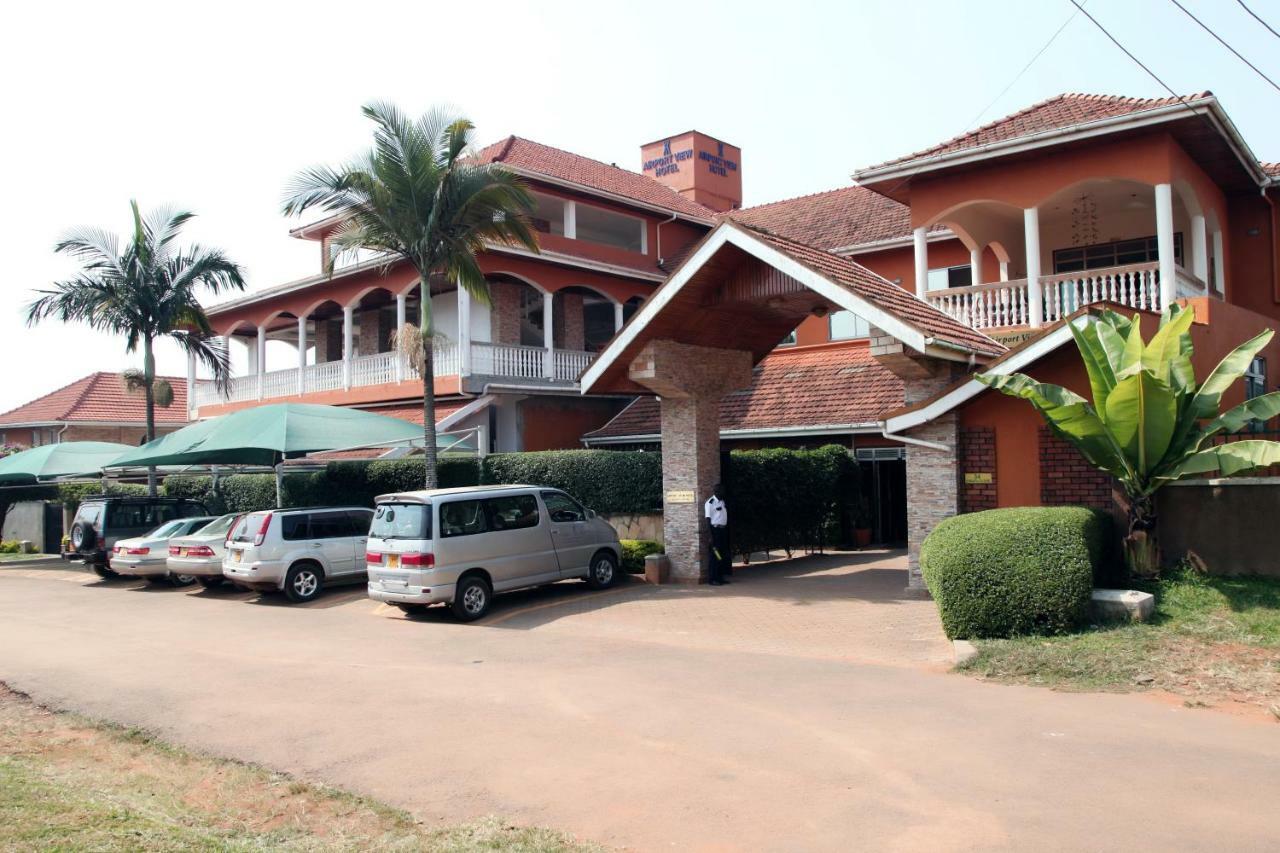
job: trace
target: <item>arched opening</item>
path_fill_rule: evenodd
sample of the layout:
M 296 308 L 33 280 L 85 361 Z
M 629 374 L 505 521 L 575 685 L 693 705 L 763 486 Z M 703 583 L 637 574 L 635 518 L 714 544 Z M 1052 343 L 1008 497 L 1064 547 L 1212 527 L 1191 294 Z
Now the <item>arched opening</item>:
M 556 291 L 554 298 L 554 344 L 556 348 L 580 352 L 600 352 L 613 337 L 620 326 L 615 301 L 595 289 L 584 286 L 571 286 Z
M 1041 270 L 1047 274 L 1060 274 L 1152 263 L 1159 261 L 1157 233 L 1155 189 L 1152 185 L 1130 180 L 1100 178 L 1078 182 L 1051 195 L 1039 207 Z M 1181 196 L 1175 192 L 1173 198 L 1175 263 L 1183 267 L 1189 249 L 1190 213 Z
M 333 300 L 323 300 L 313 306 L 303 314 L 307 321 L 307 339 L 309 343 L 308 364 L 317 365 L 342 360 L 343 332 L 343 308 Z
M 373 355 L 390 351 L 393 333 L 397 324 L 395 295 L 384 287 L 374 287 L 362 294 L 353 302 L 353 357 Z

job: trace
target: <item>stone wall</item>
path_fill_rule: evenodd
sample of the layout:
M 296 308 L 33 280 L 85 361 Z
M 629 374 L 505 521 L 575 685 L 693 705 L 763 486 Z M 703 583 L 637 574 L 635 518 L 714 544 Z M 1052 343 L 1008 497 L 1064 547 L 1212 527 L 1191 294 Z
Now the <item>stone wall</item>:
M 664 543 L 663 526 L 663 516 L 662 512 L 650 513 L 604 514 L 600 516 L 614 528 L 620 539 L 628 539 L 648 540 Z
M 960 501 L 959 512 L 965 513 L 997 508 L 996 461 L 995 451 L 996 433 L 994 427 L 969 427 L 959 429 L 960 479 Z M 990 475 L 990 483 L 966 482 L 965 477 L 970 474 Z
M 1113 478 L 1090 464 L 1074 445 L 1053 433 L 1048 427 L 1043 426 L 1039 428 L 1040 500 L 1043 506 L 1077 505 L 1091 507 L 1110 512 L 1114 510 Z

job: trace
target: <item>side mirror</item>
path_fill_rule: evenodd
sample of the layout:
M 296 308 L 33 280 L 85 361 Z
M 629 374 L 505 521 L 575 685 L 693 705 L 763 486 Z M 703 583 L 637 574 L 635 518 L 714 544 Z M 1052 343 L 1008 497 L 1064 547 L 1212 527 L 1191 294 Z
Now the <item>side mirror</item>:
M 586 514 L 588 519 L 593 519 L 597 517 L 597 513 L 592 509 L 587 509 Z

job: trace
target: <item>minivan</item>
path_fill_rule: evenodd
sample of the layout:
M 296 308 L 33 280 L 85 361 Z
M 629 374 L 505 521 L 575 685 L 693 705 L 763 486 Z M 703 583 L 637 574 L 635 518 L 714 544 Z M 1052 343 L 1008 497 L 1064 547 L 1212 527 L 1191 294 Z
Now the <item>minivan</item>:
M 292 602 L 305 602 L 314 599 L 326 585 L 364 582 L 366 574 L 364 557 L 368 531 L 373 511 L 360 507 L 314 507 L 248 513 L 233 526 L 225 544 L 222 566 L 224 576 L 235 585 L 262 591 L 282 590 Z
M 369 597 L 393 604 L 410 613 L 436 603 L 448 604 L 457 618 L 468 622 L 487 613 L 494 593 L 543 585 L 569 578 L 582 578 L 595 590 L 611 586 L 618 578 L 621 550 L 616 531 L 604 520 L 559 489 L 522 485 L 455 488 L 391 494 L 378 496 L 366 551 Z

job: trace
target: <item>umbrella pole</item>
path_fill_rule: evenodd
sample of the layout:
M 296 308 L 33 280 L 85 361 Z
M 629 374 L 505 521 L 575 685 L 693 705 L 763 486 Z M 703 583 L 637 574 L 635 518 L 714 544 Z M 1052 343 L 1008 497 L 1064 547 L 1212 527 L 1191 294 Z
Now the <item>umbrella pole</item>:
M 283 461 L 274 465 L 277 509 L 282 508 L 282 495 L 283 473 L 282 467 Z

